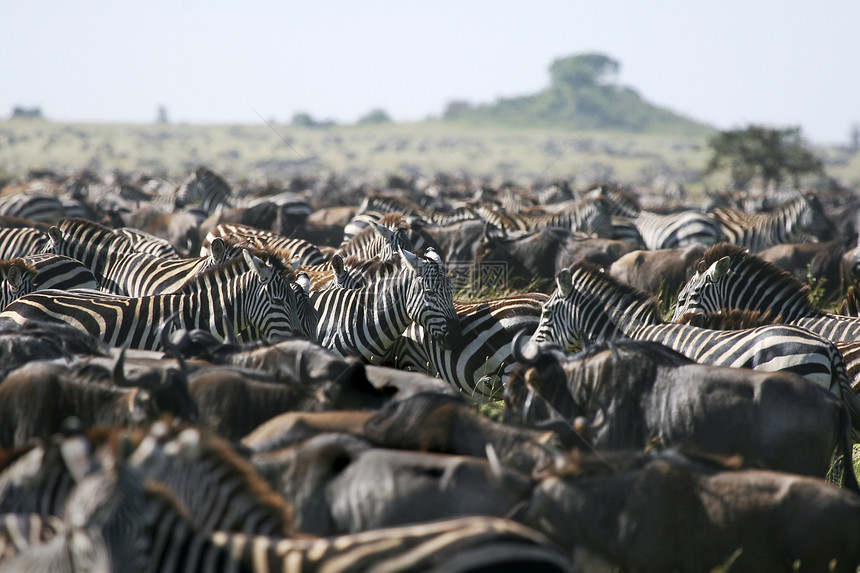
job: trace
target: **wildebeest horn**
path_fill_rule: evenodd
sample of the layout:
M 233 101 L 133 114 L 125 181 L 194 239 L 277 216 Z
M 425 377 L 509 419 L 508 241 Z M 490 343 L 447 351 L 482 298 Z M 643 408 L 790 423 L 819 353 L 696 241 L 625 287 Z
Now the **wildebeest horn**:
M 530 492 L 532 484 L 528 479 L 516 475 L 509 471 L 506 471 L 498 457 L 494 447 L 491 443 L 487 443 L 485 447 L 485 451 L 491 474 L 496 481 L 519 496 L 523 497 Z
M 113 379 L 115 384 L 120 387 L 130 387 L 135 385 L 127 380 L 124 373 L 124 362 L 127 346 L 123 346 L 118 355 L 113 370 Z
M 530 337 L 525 330 L 522 330 L 515 335 L 513 340 L 512 351 L 512 355 L 516 361 L 529 365 L 534 365 L 537 361 L 540 355 L 540 349 L 538 345 L 530 340 Z
M 183 373 L 187 373 L 187 366 L 178 345 L 173 344 L 168 334 L 168 325 L 174 322 L 179 315 L 179 312 L 174 312 L 161 324 L 159 331 L 159 339 L 166 352 L 174 357 L 178 361 L 180 369 Z M 187 340 L 187 332 L 185 337 Z M 165 379 L 163 383 L 167 383 Z

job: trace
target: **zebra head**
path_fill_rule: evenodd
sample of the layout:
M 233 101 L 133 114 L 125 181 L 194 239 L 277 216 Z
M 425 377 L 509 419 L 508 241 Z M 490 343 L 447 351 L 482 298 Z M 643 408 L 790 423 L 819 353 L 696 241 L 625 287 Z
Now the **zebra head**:
M 437 341 L 445 348 L 451 348 L 460 335 L 460 321 L 453 304 L 453 287 L 445 272 L 441 259 L 434 249 L 428 248 L 423 258 L 408 251 L 400 249 L 401 259 L 405 265 L 407 273 L 412 274 L 415 279 L 410 286 L 407 303 L 407 313 L 410 319 L 421 325 L 433 339 Z
M 19 258 L 5 261 L 0 261 L 0 310 L 17 298 L 34 291 L 36 287 L 33 281 L 37 276 L 39 271 L 31 264 Z
M 821 240 L 831 237 L 833 231 L 832 224 L 829 220 L 818 197 L 813 194 L 805 193 L 800 196 L 796 201 L 797 216 L 795 221 L 796 229 L 792 228 L 792 221 L 788 221 L 790 231 L 800 234 L 809 235 L 815 240 Z
M 695 273 L 682 288 L 678 295 L 677 301 L 673 315 L 672 320 L 676 321 L 685 314 L 691 313 L 696 314 L 702 314 L 708 312 L 716 312 L 723 306 L 720 302 L 722 297 L 718 294 L 720 290 L 720 285 L 725 283 L 724 278 L 728 276 L 732 268 L 732 259 L 731 255 L 725 255 L 710 263 L 708 258 L 703 258 L 699 262 Z M 706 256 L 712 251 L 706 252 Z
M 248 265 L 256 287 L 251 287 L 246 300 L 246 315 L 248 326 L 269 341 L 275 341 L 294 336 L 315 337 L 315 333 L 306 333 L 304 325 L 308 322 L 300 320 L 298 311 L 297 292 L 293 287 L 294 279 L 293 273 L 275 258 L 268 263 L 244 250 L 243 254 L 245 261 Z
M 557 288 L 542 307 L 540 320 L 537 328 L 530 340 L 541 346 L 557 345 L 569 349 L 581 348 L 582 344 L 582 336 L 573 317 L 578 312 L 577 310 L 571 272 L 567 269 L 561 269 L 556 278 Z

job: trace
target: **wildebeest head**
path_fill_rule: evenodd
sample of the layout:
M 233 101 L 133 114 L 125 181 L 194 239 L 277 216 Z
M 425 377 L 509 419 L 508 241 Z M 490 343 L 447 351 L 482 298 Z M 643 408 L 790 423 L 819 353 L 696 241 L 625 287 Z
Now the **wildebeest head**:
M 125 347 L 123 347 L 118 356 L 113 369 L 114 382 L 117 386 L 140 388 L 134 398 L 133 417 L 137 423 L 158 418 L 162 413 L 168 413 L 184 420 L 193 421 L 197 419 L 199 413 L 197 404 L 190 394 L 188 389 L 187 370 L 183 362 L 180 370 L 172 368 L 160 369 L 150 369 L 130 378 L 126 376 L 124 369 Z

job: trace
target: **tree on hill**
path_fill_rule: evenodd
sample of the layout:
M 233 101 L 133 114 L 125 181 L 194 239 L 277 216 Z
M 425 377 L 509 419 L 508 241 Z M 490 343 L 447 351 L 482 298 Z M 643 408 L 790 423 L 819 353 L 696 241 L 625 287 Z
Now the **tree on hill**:
M 755 125 L 751 125 L 742 129 L 723 131 L 711 137 L 707 142 L 713 153 L 704 172 L 710 174 L 725 169 L 729 170 L 733 186 L 737 189 L 746 189 L 754 178 L 759 177 L 764 187 L 778 186 L 785 180 L 790 178 L 795 187 L 799 187 L 799 178 L 804 175 L 823 175 L 823 161 L 808 149 L 802 138 L 799 127 L 778 129 Z
M 357 124 L 378 124 L 391 123 L 392 120 L 388 113 L 382 109 L 377 108 L 372 110 L 364 115 L 358 120 Z
M 621 66 L 619 62 L 601 53 L 586 53 L 554 60 L 549 67 L 550 86 L 534 95 L 500 99 L 493 103 L 473 106 L 461 100 L 450 102 L 443 113 L 443 120 L 485 124 L 491 123 L 529 127 L 561 126 L 578 129 L 612 129 L 637 132 L 652 131 L 681 131 L 703 133 L 710 128 L 648 103 L 633 88 L 617 85 L 616 78 Z
M 43 119 L 43 115 L 41 107 L 35 106 L 37 107 L 28 108 L 21 106 L 15 106 L 12 111 L 11 116 L 12 119 Z

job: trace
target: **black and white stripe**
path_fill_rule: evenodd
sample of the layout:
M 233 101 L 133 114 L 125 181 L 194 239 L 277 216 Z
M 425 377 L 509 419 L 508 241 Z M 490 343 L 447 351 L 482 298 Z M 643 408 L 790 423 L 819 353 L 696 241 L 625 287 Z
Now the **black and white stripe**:
M 358 356 L 368 362 L 382 362 L 396 340 L 413 321 L 424 327 L 435 340 L 447 340 L 459 330 L 459 322 L 453 304 L 453 288 L 438 259 L 417 256 L 406 251 L 400 251 L 403 267 L 400 272 L 359 289 L 348 289 L 333 287 L 311 292 L 311 299 L 319 314 L 318 338 L 322 345 L 345 356 Z
M 780 317 L 780 322 L 804 328 L 832 341 L 860 341 L 860 318 L 844 316 L 820 311 L 809 301 L 809 288 L 796 279 L 794 275 L 734 244 L 721 244 L 706 251 L 697 265 L 697 270 L 679 293 L 673 321 L 688 313 L 707 313 L 730 310 L 752 310 Z
M 268 264 L 246 252 L 244 256 L 209 270 L 185 285 L 180 293 L 133 298 L 57 291 L 40 291 L 17 299 L 0 314 L 0 319 L 23 325 L 30 321 L 45 322 L 64 322 L 114 346 L 127 345 L 132 348 L 160 350 L 159 327 L 175 315 L 178 328 L 207 330 L 225 340 L 250 327 L 264 339 L 276 340 L 290 336 L 301 330 L 296 313 L 295 293 L 292 288 L 293 274 L 273 258 Z
M 739 210 L 717 207 L 708 215 L 722 227 L 725 240 L 745 247 L 756 253 L 778 244 L 816 241 L 818 237 L 826 236 L 831 230 L 831 225 L 818 198 L 810 193 L 801 195 L 768 213 L 748 213 Z
M 457 312 L 462 330 L 459 342 L 452 348 L 446 348 L 435 340 L 426 336 L 423 328 L 413 322 L 396 342 L 391 352 L 391 366 L 402 369 L 422 372 L 446 381 L 477 402 L 501 398 L 504 384 L 511 369 L 515 363 L 512 352 L 513 337 L 519 332 L 524 331 L 530 335 L 537 328 L 543 303 L 547 301 L 547 296 L 539 293 L 524 294 L 475 302 L 455 302 L 454 307 Z
M 789 325 L 771 325 L 735 331 L 717 331 L 686 325 L 662 322 L 656 300 L 647 293 L 623 284 L 589 264 L 579 263 L 557 276 L 557 289 L 544 306 L 539 327 L 531 339 L 541 344 L 558 344 L 570 350 L 604 339 L 610 340 L 621 337 L 659 342 L 700 363 L 734 367 L 743 367 L 766 371 L 788 371 L 802 375 L 811 381 L 828 388 L 849 405 L 856 426 L 860 418 L 860 406 L 852 392 L 842 356 L 833 343 L 805 329 Z

